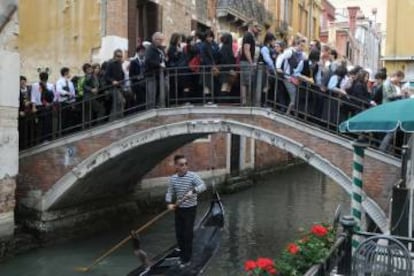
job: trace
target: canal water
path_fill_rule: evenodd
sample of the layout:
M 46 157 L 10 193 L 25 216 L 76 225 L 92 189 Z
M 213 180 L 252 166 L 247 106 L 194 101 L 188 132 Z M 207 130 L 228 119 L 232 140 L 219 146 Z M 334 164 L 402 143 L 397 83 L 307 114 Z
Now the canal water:
M 350 198 L 341 187 L 311 167 L 303 165 L 290 168 L 284 171 L 268 175 L 258 181 L 257 185 L 235 194 L 222 196 L 224 206 L 226 223 L 222 242 L 219 250 L 212 260 L 204 275 L 214 276 L 243 275 L 243 264 L 245 260 L 261 256 L 276 257 L 288 242 L 300 237 L 302 229 L 308 229 L 313 223 L 332 222 L 336 207 L 341 203 L 344 214 L 349 214 Z M 74 241 L 32 251 L 0 264 L 0 276 L 48 276 L 52 275 L 67 276 L 85 275 L 106 276 L 120 276 L 125 275 L 139 264 L 132 253 L 132 245 L 128 244 L 118 250 L 96 266 L 89 272 L 76 272 L 76 267 L 88 265 L 96 258 L 123 239 L 127 234 L 130 226 L 124 226 L 114 227 L 113 231 L 86 240 Z M 143 248 L 151 256 L 158 254 L 171 245 L 174 241 L 173 215 L 168 215 L 156 223 L 147 231 L 142 234 L 142 242 Z M 198 209 L 202 212 L 207 202 L 203 202 Z

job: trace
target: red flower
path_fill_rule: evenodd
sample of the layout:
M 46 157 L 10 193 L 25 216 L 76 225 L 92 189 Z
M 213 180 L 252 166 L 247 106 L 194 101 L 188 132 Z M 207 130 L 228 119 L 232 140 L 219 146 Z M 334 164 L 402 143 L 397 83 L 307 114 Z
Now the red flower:
M 249 271 L 254 270 L 257 266 L 255 261 L 251 260 L 247 260 L 244 265 L 244 267 L 245 271 Z
M 300 249 L 299 246 L 298 246 L 294 243 L 290 243 L 289 245 L 288 243 L 287 249 L 290 254 L 294 255 L 298 253 Z
M 256 261 L 258 267 L 264 270 L 269 270 L 267 269 L 272 268 L 274 267 L 274 263 L 273 260 L 272 260 L 268 258 L 263 258 L 261 257 L 257 259 L 257 263 Z
M 325 226 L 319 225 L 315 225 L 311 228 L 311 232 L 316 236 L 321 237 L 326 236 L 328 232 L 327 228 L 323 227 Z

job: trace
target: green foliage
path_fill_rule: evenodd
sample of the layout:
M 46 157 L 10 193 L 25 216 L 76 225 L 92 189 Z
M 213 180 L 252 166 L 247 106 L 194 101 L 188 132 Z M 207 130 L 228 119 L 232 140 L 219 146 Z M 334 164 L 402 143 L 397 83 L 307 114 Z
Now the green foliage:
M 303 275 L 310 267 L 323 261 L 327 256 L 331 247 L 332 247 L 335 241 L 335 233 L 331 226 L 314 225 L 309 233 L 308 233 L 299 240 L 294 243 L 289 245 L 282 253 L 276 262 L 276 266 L 281 275 L 288 276 Z
M 328 255 L 330 248 L 334 245 L 336 234 L 334 230 L 331 226 L 318 224 L 312 227 L 309 232 L 305 234 L 302 238 L 292 243 L 288 244 L 286 248 L 275 261 L 275 267 L 279 275 L 284 276 L 297 276 L 302 275 L 314 265 L 322 262 Z M 248 274 L 246 275 L 257 275 L 264 276 L 267 271 L 259 269 L 261 267 L 253 267 L 245 264 L 245 269 Z

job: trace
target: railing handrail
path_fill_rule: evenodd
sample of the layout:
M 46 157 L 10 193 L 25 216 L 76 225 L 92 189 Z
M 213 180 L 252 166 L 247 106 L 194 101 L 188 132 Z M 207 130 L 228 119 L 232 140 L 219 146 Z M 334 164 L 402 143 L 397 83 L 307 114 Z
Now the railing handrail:
M 52 139 L 61 135 L 63 130 L 72 131 L 79 128 L 85 129 L 85 124 L 90 126 L 97 123 L 96 118 L 90 119 L 95 116 L 87 113 L 91 112 L 88 108 L 95 101 L 100 101 L 109 95 L 103 91 L 111 91 L 109 97 L 116 99 L 120 96 L 112 91 L 116 86 L 123 90 L 119 93 L 129 90 L 142 89 L 146 96 L 145 101 L 128 108 L 113 109 L 118 113 L 107 112 L 105 116 L 99 118 L 99 123 L 103 120 L 111 120 L 111 114 L 117 119 L 125 112 L 135 112 L 141 110 L 145 110 L 156 107 L 167 107 L 192 102 L 204 104 L 218 100 L 225 99 L 233 104 L 270 107 L 277 112 L 281 112 L 286 105 L 280 102 L 281 92 L 278 87 L 279 83 L 286 81 L 284 74 L 271 74 L 267 69 L 267 65 L 261 62 L 255 65 L 249 65 L 253 70 L 249 70 L 250 77 L 256 79 L 255 83 L 250 82 L 248 101 L 242 98 L 247 96 L 241 94 L 241 90 L 237 90 L 237 94 L 216 95 L 217 84 L 222 82 L 223 77 L 236 73 L 234 77 L 236 80 L 235 87 L 241 86 L 241 82 L 237 82 L 245 72 L 238 64 L 199 65 L 197 72 L 193 72 L 189 66 L 160 68 L 152 73 L 145 73 L 139 76 L 133 76 L 120 82 L 117 86 L 110 84 L 99 87 L 96 95 L 84 93 L 82 98 L 77 98 L 76 102 L 69 105 L 55 101 L 53 104 L 58 114 L 58 135 L 53 134 Z M 364 109 L 370 103 L 349 95 L 345 98 L 337 96 L 335 92 L 329 91 L 325 92 L 320 90 L 314 83 L 301 80 L 300 84 L 296 86 L 297 98 L 295 105 L 295 117 L 300 120 L 304 120 L 308 123 L 316 124 L 326 130 L 349 138 L 346 134 L 339 133 L 337 126 L 344 119 L 342 113 L 345 107 L 355 113 Z M 74 107 L 81 109 L 82 120 L 76 124 L 62 127 L 62 112 Z M 165 90 L 166 85 L 161 85 L 162 97 L 155 103 L 148 100 L 151 79 L 151 78 L 158 75 L 157 79 L 169 86 L 169 90 Z M 309 97 L 320 97 L 326 103 L 327 117 L 312 113 L 312 108 Z M 180 84 L 187 78 L 197 78 L 196 94 L 191 96 L 180 92 Z M 269 86 L 269 82 L 273 82 L 273 88 L 262 95 L 264 87 Z M 202 86 L 211 88 L 210 94 L 205 94 L 200 90 Z M 218 68 L 218 76 L 212 73 L 211 68 Z M 299 97 L 304 97 L 305 104 L 301 107 Z M 39 117 L 43 114 L 35 114 L 26 118 L 32 121 L 31 117 Z M 26 149 L 40 142 L 27 143 Z M 126 97 L 125 93 L 119 97 Z M 103 78 L 101 83 L 106 83 Z M 83 121 L 87 117 L 89 121 Z
M 364 237 L 370 237 L 377 236 L 380 234 L 376 233 L 361 231 L 356 231 L 355 230 L 354 235 L 356 235 Z M 390 237 L 391 237 L 402 242 L 405 242 L 414 243 L 414 238 L 405 237 L 401 236 L 394 235 L 390 235 Z

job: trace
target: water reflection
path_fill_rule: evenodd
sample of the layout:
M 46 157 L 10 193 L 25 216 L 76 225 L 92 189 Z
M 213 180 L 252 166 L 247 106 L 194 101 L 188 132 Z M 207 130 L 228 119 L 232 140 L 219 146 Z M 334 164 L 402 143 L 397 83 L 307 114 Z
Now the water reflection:
M 216 276 L 241 275 L 244 260 L 261 256 L 275 257 L 287 243 L 299 236 L 298 230 L 302 227 L 306 229 L 315 222 L 328 222 L 332 220 L 335 209 L 340 202 L 344 207 L 349 207 L 349 198 L 340 187 L 309 166 L 303 165 L 267 177 L 259 181 L 258 185 L 236 194 L 223 196 L 223 201 L 226 212 L 226 223 L 222 243 L 218 253 L 213 259 L 204 275 Z M 0 264 L 0 275 L 15 276 L 45 276 L 54 275 L 67 276 L 77 275 L 114 276 L 125 275 L 137 265 L 137 261 L 132 254 L 132 249 L 130 244 L 123 247 L 110 256 L 88 273 L 75 272 L 75 267 L 89 264 L 101 254 L 124 238 L 130 227 L 114 227 L 113 232 L 82 241 L 77 241 L 33 251 L 27 254 L 21 255 L 10 261 Z M 158 254 L 171 244 L 174 240 L 173 215 L 162 218 L 142 235 L 143 247 L 151 257 Z M 349 208 L 345 208 L 344 213 L 349 213 Z M 203 212 L 203 205 L 198 209 Z
M 283 173 L 273 175 L 262 180 L 259 185 L 230 197 L 225 197 L 226 215 L 228 222 L 225 229 L 225 236 L 220 251 L 207 271 L 207 275 L 240 275 L 244 260 L 261 256 L 276 257 L 279 252 L 291 241 L 300 236 L 300 229 L 308 229 L 315 222 L 331 222 L 338 204 L 343 205 L 343 213 L 349 213 L 349 197 L 342 188 L 309 166 L 300 166 Z

